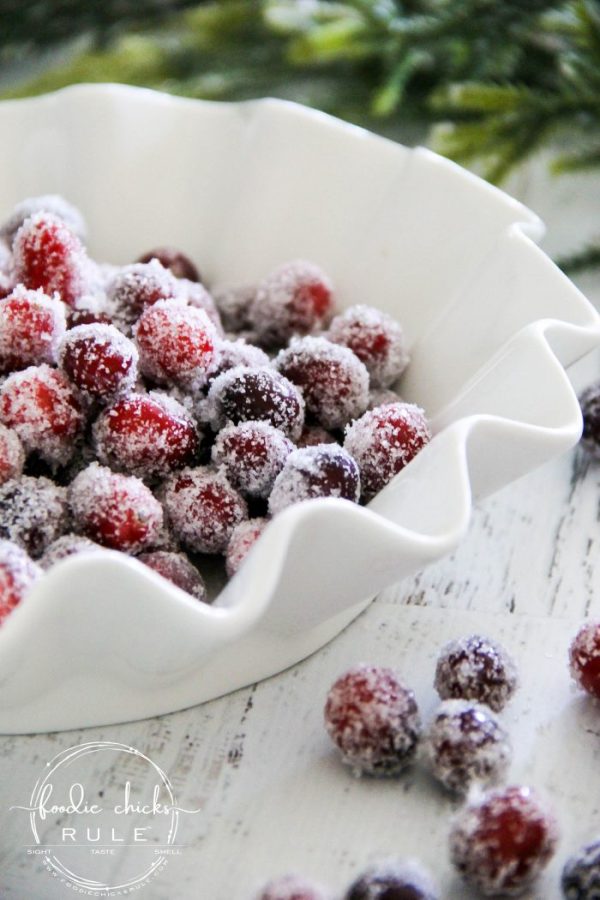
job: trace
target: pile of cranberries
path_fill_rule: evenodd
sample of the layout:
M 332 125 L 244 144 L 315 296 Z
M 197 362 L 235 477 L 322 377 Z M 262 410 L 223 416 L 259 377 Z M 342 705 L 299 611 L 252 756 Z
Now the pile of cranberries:
M 227 574 L 234 574 L 270 519 L 298 501 L 326 497 L 364 503 L 389 482 L 430 439 L 430 431 L 422 409 L 402 401 L 391 389 L 409 361 L 400 323 L 372 306 L 356 306 L 336 315 L 333 286 L 321 268 L 306 261 L 285 262 L 258 284 L 207 290 L 193 262 L 176 249 L 161 247 L 143 254 L 136 262 L 122 266 L 99 264 L 88 255 L 84 242 L 86 229 L 81 213 L 60 197 L 33 197 L 19 204 L 0 228 L 0 532 L 2 544 L 0 618 L 13 608 L 42 571 L 64 557 L 105 547 L 132 555 L 196 597 L 207 599 L 197 554 L 224 555 Z

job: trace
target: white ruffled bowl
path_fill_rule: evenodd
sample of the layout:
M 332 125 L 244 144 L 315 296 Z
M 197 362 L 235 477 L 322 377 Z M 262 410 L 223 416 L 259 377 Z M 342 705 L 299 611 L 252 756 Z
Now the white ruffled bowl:
M 89 223 L 93 255 L 120 264 L 161 243 L 175 244 L 197 260 L 210 285 L 253 281 L 284 260 L 302 257 L 319 263 L 335 281 L 340 306 L 367 302 L 391 313 L 405 325 L 413 359 L 402 385 L 402 396 L 423 405 L 433 422 L 434 440 L 366 509 L 340 500 L 314 500 L 289 509 L 271 523 L 240 571 L 211 606 L 196 602 L 138 562 L 112 552 L 66 559 L 45 575 L 0 629 L 0 732 L 59 730 L 142 718 L 199 703 L 268 676 L 302 659 L 336 635 L 381 589 L 454 549 L 467 529 L 473 497 L 486 495 L 574 445 L 581 429 L 579 407 L 563 368 L 600 343 L 600 319 L 586 300 L 533 242 L 544 233 L 539 219 L 519 203 L 455 165 L 422 148 L 411 150 L 300 106 L 274 100 L 226 104 L 181 100 L 149 91 L 113 85 L 79 86 L 35 99 L 0 104 L 0 211 L 5 215 L 24 196 L 59 192 L 82 209 Z

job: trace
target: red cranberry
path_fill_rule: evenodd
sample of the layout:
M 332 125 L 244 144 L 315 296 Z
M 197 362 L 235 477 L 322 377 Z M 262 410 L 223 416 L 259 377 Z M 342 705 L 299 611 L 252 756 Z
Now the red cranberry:
M 25 460 L 25 453 L 21 442 L 17 433 L 0 424 L 0 485 L 11 479 L 18 478 L 22 473 Z
M 173 247 L 165 246 L 160 246 L 140 256 L 137 263 L 149 263 L 153 259 L 158 260 L 164 268 L 170 270 L 175 277 L 187 279 L 193 282 L 199 282 L 201 279 L 197 268 L 190 258 L 182 252 Z
M 18 479 L 10 480 L 0 486 L 0 538 L 15 542 L 34 558 L 40 557 L 51 543 L 64 534 L 67 529 L 69 520 L 66 490 L 44 477 L 24 476 Z
M 488 792 L 477 801 L 468 805 L 458 814 L 450 833 L 450 850 L 452 861 L 463 877 L 484 894 L 516 896 L 528 888 L 548 863 L 555 851 L 558 838 L 556 821 L 542 806 L 529 788 L 512 786 Z
M 260 891 L 255 900 L 328 900 L 329 896 L 321 887 L 299 876 L 293 875 L 286 875 L 271 881 Z
M 406 367 L 409 361 L 406 349 L 403 331 L 399 323 L 390 316 L 372 306 L 358 305 L 346 310 L 332 320 L 327 335 L 331 341 L 349 347 L 365 365 L 369 373 L 371 386 L 376 387 L 387 387 L 394 383 Z
M 159 574 L 177 587 L 201 601 L 208 602 L 208 595 L 206 586 L 203 579 L 198 570 L 183 553 L 159 550 L 140 554 L 137 559 Z
M 584 847 L 568 859 L 563 869 L 561 883 L 564 900 L 598 900 L 600 896 L 600 839 Z
M 179 279 L 177 298 L 182 302 L 186 303 L 191 307 L 204 311 L 215 328 L 218 335 L 222 338 L 224 335 L 224 330 L 220 315 L 214 300 L 211 295 L 202 284 L 185 279 Z
M 583 430 L 581 440 L 582 446 L 593 456 L 600 457 L 600 381 L 589 386 L 582 394 L 579 399 L 583 420 Z
M 13 248 L 15 275 L 17 282 L 22 282 L 27 288 L 36 289 L 41 288 L 48 296 L 57 291 L 62 301 L 72 307 L 77 306 L 80 298 L 89 292 L 91 285 L 91 265 L 83 246 L 77 237 L 61 219 L 50 213 L 38 212 L 26 220 L 19 229 L 14 240 Z
M 348 453 L 336 444 L 325 444 L 306 448 L 297 449 L 288 456 L 282 469 L 275 481 L 269 500 L 269 510 L 272 515 L 279 513 L 291 505 L 306 500 L 327 497 L 335 497 L 358 503 L 360 495 L 360 476 L 357 464 Z
M 234 333 L 246 330 L 252 329 L 252 320 L 251 311 L 256 295 L 256 285 L 243 285 L 238 287 L 220 289 L 214 292 L 214 299 L 224 327 L 226 331 Z
M 103 549 L 101 545 L 83 536 L 70 533 L 60 537 L 49 545 L 40 561 L 40 566 L 46 570 L 61 561 L 74 555 L 78 555 L 82 553 L 97 552 Z
M 569 658 L 571 675 L 578 685 L 593 697 L 600 699 L 600 623 L 596 622 L 586 623 L 578 632 L 569 647 Z
M 281 351 L 275 361 L 276 368 L 300 389 L 305 399 L 307 411 L 311 413 L 324 428 L 331 429 L 344 427 L 350 420 L 360 415 L 365 411 L 368 401 L 369 375 L 363 363 L 347 348 L 334 344 L 322 337 L 306 337 L 293 340 L 288 348 Z
M 360 468 L 363 497 L 365 501 L 369 500 L 391 481 L 394 476 L 406 466 L 430 439 L 429 427 L 423 412 L 419 407 L 406 403 L 398 403 L 378 407 L 367 412 L 346 428 L 344 447 L 356 460 Z
M 107 288 L 108 299 L 115 319 L 125 330 L 135 322 L 146 308 L 161 300 L 175 298 L 178 294 L 178 282 L 171 272 L 163 267 L 158 260 L 154 259 L 148 263 L 138 263 L 123 267 L 114 275 Z
M 158 383 L 174 382 L 191 389 L 201 387 L 207 379 L 207 373 L 216 355 L 217 334 L 205 312 L 175 300 L 159 301 L 145 310 L 133 328 L 140 355 L 140 367 L 146 376 Z
M 511 698 L 517 688 L 517 672 L 513 661 L 502 647 L 490 639 L 477 635 L 473 635 L 448 643 L 442 650 L 438 659 L 435 674 L 435 687 L 441 699 L 462 699 L 475 701 L 486 705 L 496 712 L 501 711 Z
M 488 707 L 465 700 L 447 700 L 439 707 L 429 728 L 424 745 L 426 756 L 434 776 L 445 787 L 452 791 L 466 793 L 474 782 L 489 785 L 499 782 L 506 772 L 511 759 L 511 747 L 508 735 L 498 720 Z
M 160 536 L 163 524 L 163 513 L 161 505 L 148 488 L 137 478 L 116 473 L 93 462 L 74 479 L 69 489 L 69 499 L 75 523 L 78 529 L 90 538 L 104 546 L 125 552 L 138 552 L 154 544 Z
M 21 547 L 7 540 L 0 540 L 0 623 L 2 623 L 8 615 L 21 601 L 29 589 L 42 573 L 40 568 L 31 560 Z
M 60 300 L 46 296 L 42 291 L 28 290 L 19 285 L 9 296 L 0 301 L 0 373 L 5 373 L 35 365 L 56 362 L 58 345 L 66 330 L 65 309 L 64 305 Z
M 241 339 L 233 341 L 225 340 L 218 341 L 217 353 L 213 360 L 208 376 L 209 387 L 219 375 L 233 368 L 240 366 L 255 368 L 269 366 L 270 362 L 269 358 L 263 350 Z
M 84 421 L 81 406 L 70 383 L 64 375 L 46 365 L 42 365 L 11 374 L 0 388 L 0 418 L 4 424 L 16 431 L 22 442 L 27 453 L 36 451 L 42 459 L 51 464 L 66 464 L 74 453 L 74 441 L 83 428 Z
M 196 552 L 212 554 L 225 552 L 234 528 L 240 522 L 247 518 L 248 513 L 246 503 L 239 493 L 231 486 L 223 474 L 204 467 L 189 468 L 171 477 L 165 486 L 164 495 L 165 508 L 176 536 L 189 549 Z
M 336 443 L 335 437 L 325 429 L 320 426 L 315 426 L 305 425 L 297 442 L 298 448 L 316 446 L 321 444 Z
M 429 875 L 413 862 L 402 860 L 390 860 L 370 867 L 352 884 L 344 896 L 344 900 L 440 900 L 440 895 Z
M 59 365 L 77 388 L 90 397 L 107 400 L 117 394 L 126 392 L 133 387 L 137 378 L 137 366 L 138 354 L 135 345 L 113 325 L 92 324 L 74 327 L 67 332 L 60 346 L 59 353 Z
M 195 425 L 185 408 L 171 397 L 155 392 L 146 395 L 133 393 L 117 400 L 98 417 L 93 429 L 95 443 L 100 461 L 116 469 L 147 478 L 161 477 L 176 469 L 184 466 L 193 460 L 198 448 L 198 437 Z
M 395 671 L 385 667 L 361 664 L 351 669 L 339 678 L 330 689 L 325 706 L 325 722 L 328 734 L 341 752 L 343 762 L 352 767 L 354 774 L 395 775 L 402 771 L 414 758 L 421 729 L 420 717 L 413 692 L 404 685 Z
M 251 313 L 252 326 L 257 330 L 261 343 L 270 346 L 282 346 L 294 335 L 305 335 L 317 329 L 331 313 L 333 306 L 332 286 L 326 275 L 314 264 L 303 261 L 295 261 L 283 264 L 270 274 L 258 287 Z
M 68 329 L 72 329 L 78 326 L 83 325 L 102 324 L 107 325 L 111 325 L 111 318 L 107 313 L 94 306 L 81 309 L 70 309 L 67 315 L 67 325 Z
M 229 577 L 233 577 L 239 569 L 245 558 L 260 536 L 269 522 L 267 518 L 261 517 L 245 520 L 234 527 L 226 551 L 226 572 Z
M 304 420 L 304 403 L 298 390 L 289 380 L 270 368 L 265 367 L 257 368 L 238 366 L 222 374 L 215 379 L 208 394 L 208 410 L 211 424 L 217 432 L 227 423 L 237 424 L 244 421 L 264 421 L 279 429 L 292 439 L 301 433 Z
M 5 221 L 0 229 L 0 237 L 4 238 L 10 247 L 17 232 L 26 220 L 37 213 L 49 213 L 61 219 L 70 230 L 81 240 L 85 240 L 86 234 L 86 226 L 83 217 L 78 209 L 69 203 L 62 197 L 58 195 L 45 195 L 26 199 L 17 204 L 9 218 Z
M 244 494 L 253 497 L 268 497 L 275 481 L 289 455 L 294 449 L 293 443 L 279 430 L 265 422 L 243 422 L 239 424 L 227 426 L 218 435 L 212 449 L 212 461 L 217 466 L 222 466 L 231 484 Z

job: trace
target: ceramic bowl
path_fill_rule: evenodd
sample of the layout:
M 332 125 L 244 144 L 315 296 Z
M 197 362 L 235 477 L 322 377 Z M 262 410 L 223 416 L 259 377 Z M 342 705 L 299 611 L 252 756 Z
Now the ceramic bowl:
M 537 217 L 510 197 L 424 148 L 409 149 L 306 108 L 271 99 L 235 104 L 188 101 L 121 85 L 78 86 L 36 99 L 0 103 L 0 211 L 4 216 L 24 196 L 58 192 L 81 208 L 88 222 L 93 256 L 120 264 L 161 243 L 175 244 L 197 261 L 210 285 L 254 281 L 286 259 L 307 258 L 321 265 L 335 281 L 340 307 L 367 302 L 391 313 L 404 324 L 413 360 L 400 388 L 404 397 L 423 406 L 432 420 L 434 440 L 365 508 L 334 499 L 309 501 L 287 510 L 271 523 L 241 568 L 211 606 L 197 602 L 136 561 L 113 552 L 67 559 L 46 574 L 0 629 L 0 730 L 6 733 L 55 730 L 124 721 L 168 712 L 207 700 L 278 672 L 316 650 L 346 626 L 379 590 L 455 549 L 467 527 L 473 502 L 573 446 L 581 432 L 580 410 L 563 368 L 600 343 L 600 320 L 588 302 L 535 244 L 544 231 Z

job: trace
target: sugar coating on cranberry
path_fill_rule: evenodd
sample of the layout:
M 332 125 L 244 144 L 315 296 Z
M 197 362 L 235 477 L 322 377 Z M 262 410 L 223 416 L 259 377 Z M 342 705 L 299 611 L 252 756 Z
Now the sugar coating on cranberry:
M 369 392 L 368 410 L 374 409 L 375 407 L 387 405 L 403 402 L 401 397 L 396 392 L 386 388 L 375 388 Z
M 93 463 L 76 477 L 69 487 L 69 501 L 77 529 L 90 538 L 103 546 L 126 552 L 138 552 L 153 545 L 159 538 L 163 525 L 163 507 L 143 482 L 137 478 L 116 473 L 105 467 Z
M 397 403 L 377 407 L 367 412 L 346 428 L 344 447 L 356 460 L 360 468 L 363 496 L 364 501 L 370 500 L 400 472 L 430 440 L 429 425 L 422 409 L 415 405 L 407 403 Z
M 257 517 L 241 522 L 233 529 L 226 551 L 225 565 L 228 577 L 232 577 L 239 569 L 247 555 L 267 526 L 269 519 L 262 517 Z
M 208 594 L 206 585 L 199 571 L 190 561 L 185 553 L 161 550 L 157 550 L 140 554 L 137 559 L 179 588 L 202 602 L 208 602 Z
M 322 426 L 328 429 L 342 428 L 350 421 L 363 413 L 368 405 L 369 375 L 364 365 L 349 348 L 335 344 L 323 337 L 308 337 L 292 339 L 289 347 L 280 352 L 274 362 L 275 367 L 301 390 L 306 404 L 307 412 L 311 413 Z
M 149 394 L 133 393 L 118 399 L 99 416 L 93 427 L 94 441 L 100 461 L 112 468 L 146 478 L 161 477 L 192 462 L 198 449 L 198 435 L 195 423 L 185 408 L 172 397 L 152 390 Z
M 41 569 L 34 563 L 20 546 L 8 540 L 0 540 L 0 625 L 7 616 L 21 601 L 29 589 L 42 573 Z
M 417 863 L 411 860 L 387 860 L 369 867 L 354 881 L 344 896 L 343 900 L 440 900 L 441 896 L 436 886 L 428 873 Z
M 234 527 L 249 516 L 245 500 L 229 483 L 223 473 L 207 467 L 186 468 L 173 476 L 165 483 L 163 497 L 166 510 L 175 535 L 190 550 L 206 554 L 225 553 Z
M 600 699 L 600 622 L 590 622 L 582 626 L 572 641 L 569 648 L 569 665 L 571 674 L 576 683 L 594 698 Z
M 98 552 L 104 548 L 101 545 L 84 536 L 71 533 L 61 536 L 50 544 L 45 551 L 39 562 L 40 566 L 46 570 L 50 568 L 57 563 L 69 557 L 83 553 Z
M 0 374 L 44 363 L 55 363 L 57 358 L 58 345 L 66 330 L 65 305 L 56 297 L 49 297 L 41 290 L 28 290 L 20 284 L 6 297 L 0 301 Z
M 16 281 L 21 282 L 29 289 L 42 289 L 48 296 L 58 292 L 61 300 L 69 306 L 76 307 L 80 298 L 89 292 L 92 282 L 92 266 L 81 242 L 62 219 L 44 211 L 35 213 L 22 224 L 15 236 L 13 246 L 14 269 Z
M 541 804 L 530 787 L 510 786 L 490 791 L 476 801 L 465 806 L 457 816 L 450 831 L 450 853 L 453 864 L 464 878 L 486 896 L 502 895 L 517 896 L 527 889 L 546 866 L 554 854 L 558 839 L 558 829 L 554 817 Z
M 403 771 L 414 758 L 421 731 L 421 722 L 414 694 L 401 680 L 396 671 L 388 667 L 361 664 L 348 671 L 335 682 L 328 693 L 324 713 L 326 729 L 330 737 L 341 753 L 342 761 L 351 767 L 354 774 L 395 775 Z
M 282 264 L 259 284 L 251 311 L 251 321 L 259 336 L 261 343 L 270 346 L 282 346 L 294 335 L 304 335 L 312 332 L 322 325 L 329 316 L 333 308 L 333 288 L 329 279 L 319 267 L 302 259 Z
M 496 712 L 500 712 L 512 697 L 518 685 L 517 670 L 512 658 L 498 643 L 486 637 L 478 635 L 472 635 L 450 642 L 442 648 L 436 666 L 434 686 L 442 700 L 453 699 L 463 699 L 475 701 L 486 705 Z
M 589 386 L 581 395 L 579 399 L 583 420 L 583 429 L 581 439 L 581 443 L 585 450 L 589 452 L 592 456 L 600 458 L 600 381 Z
M 212 293 L 225 330 L 233 333 L 245 330 L 252 329 L 253 325 L 251 311 L 256 295 L 257 289 L 255 285 L 243 285 L 239 286 L 221 288 Z
M 57 485 L 48 478 L 40 477 L 23 476 L 18 479 L 9 480 L 0 486 L 0 538 L 15 542 L 35 559 L 39 558 L 50 544 L 66 532 L 69 524 L 69 515 L 66 489 Z
M 25 199 L 17 204 L 8 218 L 0 228 L 0 237 L 4 238 L 8 245 L 11 245 L 17 232 L 26 219 L 37 213 L 50 213 L 62 220 L 75 235 L 81 240 L 85 240 L 87 230 L 83 216 L 79 210 L 59 195 L 44 195 Z
M 256 896 L 254 900 L 329 900 L 330 896 L 322 887 L 300 876 L 291 874 L 274 879 L 262 888 Z
M 140 367 L 145 376 L 160 384 L 176 383 L 194 391 L 199 388 L 207 381 L 207 374 L 216 355 L 217 334 L 213 325 L 205 312 L 177 300 L 156 301 L 158 302 L 144 310 L 133 329 L 140 356 Z
M 0 388 L 0 420 L 18 434 L 27 453 L 35 451 L 49 464 L 66 464 L 72 456 L 75 448 L 74 442 L 84 425 L 83 411 L 73 387 L 63 373 L 44 364 L 13 373 L 6 379 Z
M 561 882 L 562 892 L 565 900 L 598 900 L 600 896 L 600 840 L 596 840 L 580 849 L 577 853 L 570 857 L 565 864 L 562 873 Z
M 275 481 L 269 500 L 269 510 L 272 515 L 276 515 L 291 505 L 303 501 L 317 498 L 332 497 L 358 502 L 360 495 L 360 474 L 357 464 L 350 455 L 337 444 L 330 443 L 309 447 L 299 448 L 290 454 Z
M 129 391 L 135 385 L 138 373 L 138 351 L 134 344 L 113 325 L 103 324 L 83 324 L 70 329 L 61 342 L 58 355 L 59 365 L 72 382 L 87 396 L 104 400 Z
M 326 336 L 332 341 L 341 344 L 352 350 L 365 365 L 369 373 L 371 386 L 376 387 L 388 387 L 395 382 L 406 367 L 409 361 L 403 330 L 400 324 L 389 315 L 371 306 L 357 305 L 347 309 L 332 319 Z
M 205 312 L 215 328 L 219 337 L 224 337 L 224 329 L 218 309 L 212 296 L 206 288 L 200 283 L 186 279 L 179 279 L 177 298 L 186 303 L 191 307 L 199 309 Z
M 474 782 L 487 786 L 501 781 L 508 768 L 512 753 L 509 735 L 489 707 L 466 700 L 447 700 L 441 704 L 428 728 L 423 745 L 424 755 L 435 778 L 447 789 L 460 793 L 466 793 Z
M 270 362 L 268 355 L 260 348 L 248 343 L 241 338 L 234 341 L 223 339 L 218 342 L 217 351 L 208 374 L 208 380 L 209 386 L 221 374 L 233 368 L 240 366 L 256 368 L 269 366 Z
M 299 391 L 289 380 L 279 373 L 267 367 L 237 366 L 219 375 L 212 383 L 208 396 L 207 411 L 212 427 L 217 431 L 228 423 L 237 424 L 244 421 L 264 421 L 281 430 L 292 440 L 300 434 L 304 423 L 304 402 Z
M 25 460 L 25 452 L 18 434 L 14 431 L 1 424 L 0 425 L 0 485 L 10 479 L 18 478 L 22 473 Z
M 123 267 L 114 275 L 107 288 L 108 302 L 114 318 L 119 325 L 125 329 L 136 321 L 145 309 L 158 301 L 178 297 L 178 282 L 171 272 L 163 267 L 157 259 L 153 259 L 148 263 L 137 263 Z
M 268 498 L 273 486 L 287 459 L 294 449 L 294 445 L 283 432 L 265 422 L 242 422 L 238 424 L 226 426 L 218 434 L 212 449 L 212 462 L 217 466 L 223 468 L 230 483 L 244 494 L 253 497 Z
M 299 448 L 313 446 L 330 443 L 337 443 L 335 437 L 325 429 L 320 426 L 314 425 L 305 425 L 299 438 L 296 443 Z
M 137 263 L 149 263 L 153 259 L 157 259 L 164 268 L 170 270 L 173 275 L 177 278 L 187 279 L 193 282 L 200 281 L 198 269 L 189 257 L 181 251 L 176 248 L 168 246 L 161 246 L 151 250 L 139 257 Z

